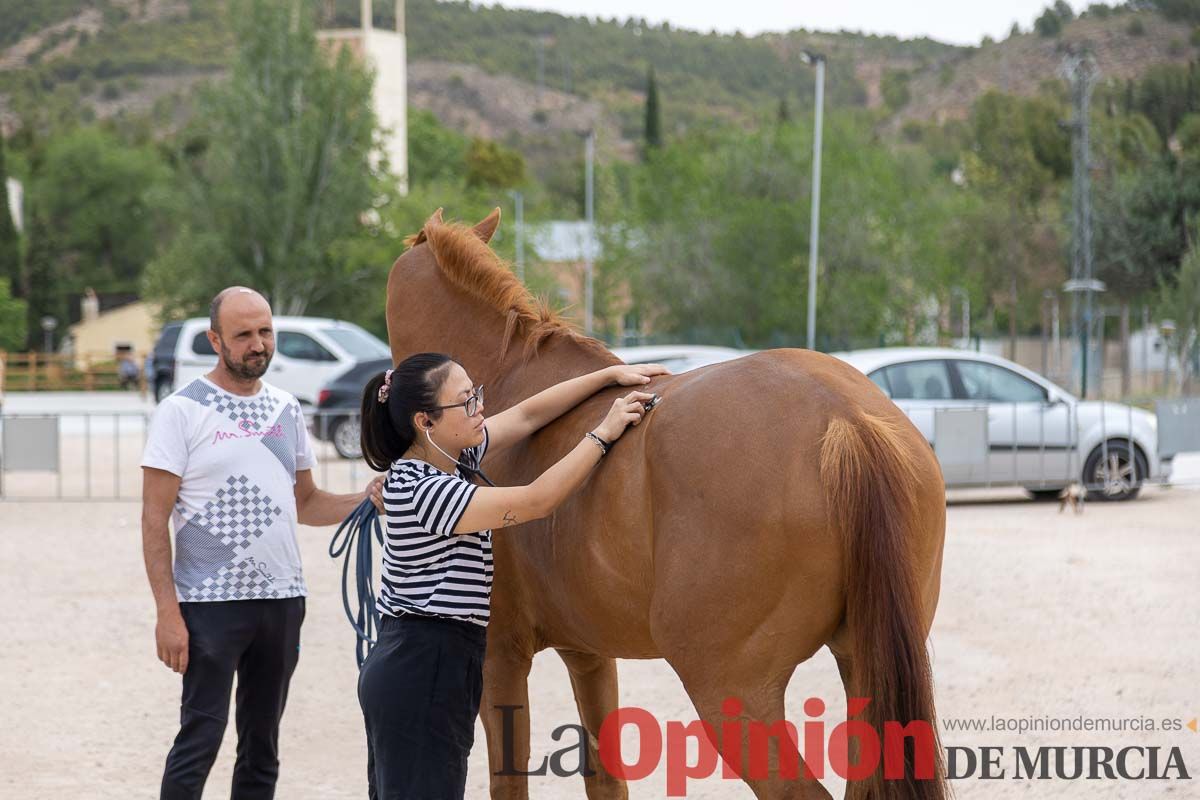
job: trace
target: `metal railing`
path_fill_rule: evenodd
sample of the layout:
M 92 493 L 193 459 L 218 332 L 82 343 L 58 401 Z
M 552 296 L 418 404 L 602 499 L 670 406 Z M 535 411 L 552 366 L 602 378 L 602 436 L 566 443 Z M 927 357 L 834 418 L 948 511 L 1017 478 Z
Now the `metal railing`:
M 1132 405 L 1117 406 L 1101 403 L 940 403 L 933 401 L 899 400 L 897 404 L 924 434 L 938 457 L 949 488 L 1021 487 L 1035 492 L 1059 489 L 1076 484 L 1095 492 L 1117 497 L 1149 483 L 1182 482 L 1171 478 L 1174 455 L 1200 451 L 1200 400 L 1158 400 L 1153 422 Z M 1182 483 L 1200 483 L 1200 475 L 1188 475 Z
M 1051 491 L 1075 483 L 1096 491 L 1114 490 L 1117 476 L 1136 486 L 1164 480 L 1163 457 L 1200 452 L 1200 398 L 1160 400 L 1156 408 L 1157 430 L 1136 423 L 1139 413 L 1131 405 L 1114 409 L 1101 404 L 1083 412 L 1075 404 L 942 404 L 899 400 L 899 404 L 926 437 L 940 461 L 949 487 L 1021 487 L 1034 491 Z M 75 501 L 137 501 L 141 495 L 141 460 L 151 413 L 143 411 L 10 414 L 0 415 L 0 500 Z M 351 411 L 314 414 L 307 421 L 317 462 L 314 476 L 318 487 L 335 492 L 360 491 L 374 474 L 361 459 L 358 446 L 358 413 Z M 1200 483 L 1200 469 L 1171 479 L 1174 484 Z M 1113 465 L 1127 474 L 1113 475 Z
M 0 500 L 57 501 L 136 501 L 141 499 L 141 461 L 151 414 L 139 411 L 117 411 L 113 412 L 7 413 L 0 415 Z M 309 417 L 310 438 L 317 460 L 314 476 L 319 487 L 330 491 L 345 492 L 361 490 L 374 474 L 359 457 L 345 458 L 338 453 L 336 444 L 321 436 L 341 431 L 343 445 L 357 441 L 357 414 L 334 414 Z M 351 437 L 344 426 L 354 426 L 355 433 Z

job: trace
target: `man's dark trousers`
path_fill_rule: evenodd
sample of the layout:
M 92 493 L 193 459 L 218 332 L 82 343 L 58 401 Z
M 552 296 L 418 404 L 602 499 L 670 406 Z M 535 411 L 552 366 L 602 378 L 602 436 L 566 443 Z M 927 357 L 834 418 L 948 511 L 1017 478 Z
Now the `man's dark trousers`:
M 237 677 L 236 708 L 237 756 L 233 774 L 231 800 L 266 800 L 273 798 L 278 774 L 278 732 L 287 697 L 289 682 L 298 661 L 301 626 L 305 611 L 304 597 L 275 600 L 263 599 L 179 604 L 189 633 L 188 664 L 183 680 L 180 730 L 167 757 L 161 789 L 161 800 L 198 800 L 218 752 L 228 717 L 230 696 L 235 673 Z

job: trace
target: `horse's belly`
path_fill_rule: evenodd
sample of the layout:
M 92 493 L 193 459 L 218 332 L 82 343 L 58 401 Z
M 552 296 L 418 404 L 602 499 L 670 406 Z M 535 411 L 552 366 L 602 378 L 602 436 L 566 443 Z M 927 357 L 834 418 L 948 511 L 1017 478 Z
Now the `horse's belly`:
M 512 543 L 524 567 L 521 572 L 535 606 L 535 623 L 539 640 L 547 646 L 622 658 L 653 658 L 659 656 L 650 633 L 649 614 L 653 586 L 650 562 L 640 538 L 644 535 L 644 525 L 616 510 L 599 517 L 583 503 L 566 505 L 549 518 L 525 531 L 520 541 Z

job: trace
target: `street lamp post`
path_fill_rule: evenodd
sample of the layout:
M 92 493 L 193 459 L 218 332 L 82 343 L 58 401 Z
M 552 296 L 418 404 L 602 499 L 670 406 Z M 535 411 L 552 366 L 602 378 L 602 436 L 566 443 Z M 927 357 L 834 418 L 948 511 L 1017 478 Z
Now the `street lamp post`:
M 963 349 L 968 349 L 970 346 L 970 298 L 969 294 L 965 288 L 956 286 L 951 289 L 951 295 L 957 295 L 961 297 L 961 305 Z
M 807 346 L 810 350 L 815 349 L 817 267 L 819 234 L 822 136 L 825 56 L 807 51 L 802 51 L 801 58 L 807 64 L 814 65 L 816 69 L 816 85 L 813 154 L 812 195 L 810 227 L 810 245 L 808 283 Z
M 47 315 L 41 318 L 40 323 L 44 333 L 44 352 L 51 353 L 53 348 L 53 333 L 59 324 L 55 317 Z
M 589 131 L 586 138 L 585 151 L 585 214 L 587 226 L 587 240 L 584 247 L 585 263 L 585 335 L 593 336 L 594 282 L 594 256 L 592 250 L 592 243 L 595 239 L 594 220 L 594 176 L 595 136 L 594 131 Z

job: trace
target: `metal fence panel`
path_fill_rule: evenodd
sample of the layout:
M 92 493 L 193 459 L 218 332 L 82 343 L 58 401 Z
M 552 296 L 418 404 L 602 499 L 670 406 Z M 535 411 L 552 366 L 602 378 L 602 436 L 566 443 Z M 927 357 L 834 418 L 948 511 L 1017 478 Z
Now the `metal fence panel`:
M 983 408 L 938 408 L 934 415 L 934 451 L 944 470 L 958 472 L 962 471 L 977 472 L 982 476 L 988 465 L 989 452 L 988 411 Z
M 1160 457 L 1170 457 L 1179 453 L 1200 451 L 1200 397 L 1173 399 L 1161 399 L 1156 402 L 1158 449 Z
M 59 421 L 57 416 L 6 417 L 3 422 L 3 439 L 0 452 L 1 468 L 7 471 L 19 470 L 56 472 L 59 468 L 60 453 L 59 440 Z

